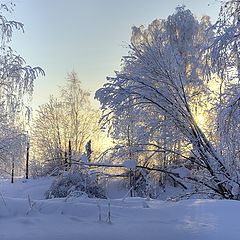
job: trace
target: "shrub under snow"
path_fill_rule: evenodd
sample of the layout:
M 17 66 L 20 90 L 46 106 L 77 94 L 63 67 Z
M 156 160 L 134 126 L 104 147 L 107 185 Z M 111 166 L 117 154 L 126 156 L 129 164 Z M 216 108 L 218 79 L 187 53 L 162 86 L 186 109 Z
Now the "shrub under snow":
M 104 188 L 99 184 L 97 180 L 96 175 L 91 175 L 87 173 L 77 172 L 73 173 L 68 173 L 56 179 L 52 184 L 50 188 L 46 193 L 46 198 L 62 198 L 74 195 L 75 192 L 82 192 L 86 193 L 89 198 L 106 198 Z

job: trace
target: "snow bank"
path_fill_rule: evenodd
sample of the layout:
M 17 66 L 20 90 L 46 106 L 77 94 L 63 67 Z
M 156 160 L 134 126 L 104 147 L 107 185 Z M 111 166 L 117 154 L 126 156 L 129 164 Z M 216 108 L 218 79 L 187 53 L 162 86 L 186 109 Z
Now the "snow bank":
M 211 240 L 216 239 L 221 240 L 226 239 L 235 240 L 239 239 L 239 233 L 238 210 L 240 206 L 240 202 L 236 201 L 214 200 L 189 200 L 177 202 L 170 202 L 155 200 L 148 200 L 141 198 L 133 198 L 105 200 L 82 198 L 60 199 L 53 199 L 45 200 L 40 195 L 43 191 L 43 186 L 47 187 L 50 180 L 42 179 L 25 182 L 18 182 L 9 189 L 6 187 L 12 186 L 5 182 L 1 182 L 1 188 L 5 190 L 5 194 L 0 200 L 0 240 L 18 240 L 22 239 L 29 240 L 68 240 L 91 239 L 106 240 L 110 239 L 119 240 L 134 239 L 143 240 L 147 239 L 178 240 Z M 111 224 L 107 223 L 108 207 L 110 201 L 110 206 Z M 31 193 L 39 198 L 26 197 L 26 193 L 31 196 Z M 99 221 L 99 209 L 101 209 L 101 221 Z

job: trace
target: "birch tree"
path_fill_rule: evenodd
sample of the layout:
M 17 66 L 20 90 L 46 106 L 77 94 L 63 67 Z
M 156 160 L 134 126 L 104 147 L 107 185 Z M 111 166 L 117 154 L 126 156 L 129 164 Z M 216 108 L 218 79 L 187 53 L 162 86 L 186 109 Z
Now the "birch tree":
M 41 105 L 36 112 L 33 123 L 31 134 L 34 147 L 35 158 L 49 167 L 50 171 L 56 167 L 60 167 L 69 160 L 70 153 L 72 158 L 76 158 L 79 160 L 82 154 L 86 151 L 85 147 L 88 141 L 92 140 L 92 147 L 93 151 L 92 158 L 96 157 L 102 151 L 107 148 L 104 145 L 106 138 L 105 134 L 103 134 L 98 124 L 100 113 L 91 107 L 89 97 L 91 94 L 83 89 L 76 73 L 72 71 L 67 77 L 65 86 L 61 87 L 59 92 L 61 96 L 58 98 L 51 96 L 48 103 Z
M 211 43 L 212 32 L 205 29 L 201 29 L 206 23 L 206 18 L 200 23 L 196 20 L 191 12 L 183 7 L 178 7 L 175 14 L 171 15 L 167 20 L 157 20 L 147 28 L 142 27 L 134 29 L 133 38 L 130 45 L 130 55 L 123 58 L 123 70 L 116 72 L 116 76 L 107 78 L 108 82 L 104 86 L 96 92 L 96 96 L 102 104 L 102 110 L 109 113 L 102 118 L 106 121 L 111 121 L 111 118 L 121 116 L 127 107 L 129 98 L 134 104 L 134 109 L 144 116 L 146 120 L 145 124 L 151 129 L 154 123 L 148 121 L 148 116 L 152 114 L 155 116 L 155 121 L 161 122 L 161 116 L 168 120 L 169 126 L 173 126 L 182 134 L 183 138 L 188 144 L 189 154 L 186 155 L 181 152 L 174 151 L 175 154 L 179 154 L 181 158 L 185 160 L 181 165 L 188 169 L 190 164 L 191 171 L 183 175 L 171 169 L 167 171 L 170 176 L 181 181 L 186 181 L 191 183 L 204 192 L 218 197 L 230 199 L 239 199 L 239 185 L 237 172 L 232 173 L 229 168 L 225 164 L 224 157 L 219 150 L 208 138 L 197 122 L 193 103 L 197 96 L 201 96 L 202 93 L 208 94 L 208 90 L 205 83 L 207 79 L 205 72 L 205 63 L 209 64 L 209 60 L 205 57 L 210 53 L 204 51 Z M 164 149 L 163 146 L 155 146 L 155 151 L 164 151 L 173 152 L 173 149 Z
M 231 171 L 234 171 L 240 167 L 239 163 L 240 155 L 240 55 L 239 51 L 240 47 L 240 0 L 232 1 L 223 2 L 218 19 L 214 26 L 216 33 L 213 44 L 210 46 L 211 54 L 211 59 L 214 72 L 218 74 L 219 79 L 219 99 L 217 108 L 218 112 L 219 144 L 222 153 L 225 159 L 225 164 L 228 164 Z
M 11 2 L 8 4 L 0 4 L 0 33 L 1 37 L 0 50 L 0 126 L 1 130 L 0 135 L 0 153 L 2 160 L 2 165 L 6 165 L 9 159 L 7 156 L 14 154 L 17 160 L 23 156 L 19 151 L 24 149 L 25 145 L 25 137 L 26 133 L 19 123 L 20 116 L 24 116 L 23 112 L 27 106 L 28 100 L 33 91 L 33 83 L 39 74 L 44 74 L 43 70 L 39 67 L 32 67 L 26 64 L 25 60 L 11 47 L 11 42 L 14 30 L 23 32 L 24 28 L 23 23 L 11 20 L 10 20 L 5 16 L 11 15 L 15 6 Z

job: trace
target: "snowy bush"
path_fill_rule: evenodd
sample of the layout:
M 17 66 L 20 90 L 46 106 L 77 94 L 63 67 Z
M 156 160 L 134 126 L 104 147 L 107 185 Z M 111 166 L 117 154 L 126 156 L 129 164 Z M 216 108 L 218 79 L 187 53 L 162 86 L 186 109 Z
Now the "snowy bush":
M 89 173 L 76 172 L 74 173 L 68 173 L 56 179 L 53 183 L 50 188 L 46 193 L 46 198 L 62 198 L 70 196 L 72 196 L 74 192 L 84 192 L 86 193 L 88 197 L 93 198 L 95 197 L 100 198 L 106 198 L 104 188 L 98 182 L 95 176 L 89 174 Z
M 59 162 L 52 160 L 54 161 L 41 162 L 36 160 L 32 160 L 31 162 L 30 160 L 30 175 L 34 178 L 46 176 L 56 176 L 60 175 L 60 174 L 63 170 L 63 166 L 57 163 Z
M 149 197 L 154 199 L 157 198 L 157 192 L 160 188 L 160 186 L 156 186 L 153 176 L 147 172 L 141 169 L 141 170 L 138 169 L 134 171 L 131 171 L 131 177 L 132 179 L 130 183 L 130 171 L 128 171 L 124 174 L 129 177 L 126 177 L 122 182 L 122 188 L 128 190 L 130 194 L 130 190 L 132 188 L 134 198 L 135 197 L 142 197 L 144 198 Z
M 136 172 L 136 180 L 135 189 L 134 189 L 137 196 L 142 197 L 144 197 L 157 198 L 156 185 L 154 181 L 154 178 L 150 174 L 143 170 L 141 170 Z
M 47 175 L 44 168 L 42 164 L 34 160 L 35 161 L 31 161 L 30 164 L 30 175 L 34 178 L 45 176 Z

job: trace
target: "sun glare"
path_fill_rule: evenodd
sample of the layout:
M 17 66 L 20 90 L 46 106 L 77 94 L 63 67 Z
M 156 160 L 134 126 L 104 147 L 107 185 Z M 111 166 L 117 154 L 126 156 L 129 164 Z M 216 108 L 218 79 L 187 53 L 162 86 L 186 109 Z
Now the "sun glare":
M 205 125 L 205 117 L 201 114 L 200 114 L 196 116 L 196 122 L 197 122 L 200 127 L 201 125 L 201 127 Z

